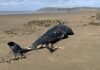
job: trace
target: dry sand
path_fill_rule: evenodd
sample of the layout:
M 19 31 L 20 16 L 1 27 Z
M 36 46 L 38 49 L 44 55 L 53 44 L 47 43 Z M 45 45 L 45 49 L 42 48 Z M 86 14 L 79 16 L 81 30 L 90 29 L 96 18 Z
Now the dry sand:
M 62 40 L 58 42 L 53 46 L 55 47 L 59 47 L 59 49 L 52 54 L 50 54 L 50 53 L 46 48 L 37 50 L 38 51 L 34 51 L 27 53 L 29 54 L 26 59 L 24 59 L 12 62 L 13 63 L 1 63 L 0 66 L 0 70 L 100 70 L 100 26 L 88 25 L 87 24 L 91 21 L 90 16 L 95 16 L 97 12 L 92 11 L 88 12 L 83 12 L 59 13 L 47 13 L 35 14 L 17 15 L 0 15 L 0 60 L 2 57 L 7 59 L 11 58 L 9 57 L 4 57 L 11 51 L 6 43 L 10 41 L 13 41 L 17 43 L 23 47 L 27 47 L 31 45 L 35 40 L 51 27 L 47 27 L 32 25 L 32 29 L 25 27 L 24 24 L 31 20 L 36 19 L 59 19 L 67 22 L 66 26 L 67 25 L 70 26 L 73 30 L 75 34 L 76 35 L 69 36 L 69 38 Z

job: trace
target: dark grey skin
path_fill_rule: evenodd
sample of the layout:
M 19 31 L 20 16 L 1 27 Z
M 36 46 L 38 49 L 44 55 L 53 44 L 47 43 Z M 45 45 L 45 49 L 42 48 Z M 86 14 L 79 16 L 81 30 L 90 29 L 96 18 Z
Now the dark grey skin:
M 37 46 L 40 45 L 46 45 L 46 48 L 49 49 L 50 52 L 53 52 L 54 50 L 52 45 L 58 41 L 65 38 L 68 38 L 68 35 L 73 35 L 74 33 L 71 28 L 65 25 L 60 23 L 61 24 L 55 25 L 55 26 L 51 28 L 45 33 L 34 42 L 28 49 L 33 50 L 37 49 Z M 48 45 L 51 44 L 51 47 Z
M 51 28 L 40 37 L 29 47 L 27 48 L 22 48 L 17 44 L 14 42 L 9 42 L 7 43 L 12 50 L 12 53 L 13 51 L 15 58 L 17 55 L 20 56 L 18 55 L 23 56 L 23 53 L 33 50 L 36 50 L 37 48 L 37 46 L 42 45 L 40 46 L 45 45 L 46 45 L 46 47 L 51 53 L 56 49 L 53 48 L 53 44 L 62 39 L 67 38 L 68 38 L 68 35 L 73 35 L 74 33 L 71 28 L 65 25 L 60 23 L 61 24 L 55 25 L 55 26 Z M 48 45 L 51 44 L 51 46 Z
M 28 50 L 20 47 L 20 46 L 14 42 L 9 42 L 6 44 L 8 44 L 13 53 L 16 59 L 17 56 L 21 56 L 22 57 L 24 52 L 30 51 Z

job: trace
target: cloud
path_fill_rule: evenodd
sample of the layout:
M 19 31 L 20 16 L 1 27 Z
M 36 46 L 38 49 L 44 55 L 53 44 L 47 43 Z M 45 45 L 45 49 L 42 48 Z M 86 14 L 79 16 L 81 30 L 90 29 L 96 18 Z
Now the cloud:
M 19 10 L 17 9 L 22 10 L 34 10 L 45 7 L 76 7 L 85 6 L 96 7 L 100 7 L 100 0 L 0 0 L 0 10 Z
M 0 0 L 0 4 L 2 2 L 21 2 L 25 0 Z
M 0 0 L 0 6 L 4 6 L 15 5 L 21 4 L 23 1 L 24 0 L 20 1 L 22 0 Z
M 52 3 L 50 4 L 57 3 L 58 3 L 70 1 L 72 0 L 0 0 L 0 3 L 4 3 L 4 2 L 8 3 L 13 2 L 31 2 L 36 3 L 34 2 L 43 3 L 50 3 L 48 4 Z

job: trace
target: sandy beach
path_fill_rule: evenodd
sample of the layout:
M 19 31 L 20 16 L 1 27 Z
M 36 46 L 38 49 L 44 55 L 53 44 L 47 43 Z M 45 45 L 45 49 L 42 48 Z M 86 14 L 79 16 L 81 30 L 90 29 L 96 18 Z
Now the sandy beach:
M 64 39 L 54 44 L 54 47 L 59 47 L 59 49 L 57 50 L 52 54 L 45 48 L 34 51 L 28 53 L 28 56 L 24 59 L 12 62 L 13 63 L 0 63 L 0 70 L 100 70 L 100 26 L 93 25 L 89 25 L 90 21 L 91 23 L 91 18 L 89 17 L 93 16 L 95 17 L 98 12 L 98 11 L 83 11 L 78 12 L 68 12 L 50 13 L 42 13 L 26 14 L 22 14 L 4 15 L 0 15 L 0 62 L 2 58 L 9 59 L 14 56 L 12 54 L 6 57 L 7 54 L 11 51 L 7 44 L 9 41 L 13 41 L 17 43 L 22 47 L 24 48 L 30 46 L 33 42 L 50 28 L 56 24 L 53 24 L 49 26 L 40 26 L 35 24 L 31 24 L 30 26 L 27 25 L 29 21 L 36 20 L 49 20 L 47 19 L 54 20 L 61 20 L 66 22 L 65 25 L 67 25 L 71 27 L 75 34 L 70 36 L 69 37 L 69 38 Z

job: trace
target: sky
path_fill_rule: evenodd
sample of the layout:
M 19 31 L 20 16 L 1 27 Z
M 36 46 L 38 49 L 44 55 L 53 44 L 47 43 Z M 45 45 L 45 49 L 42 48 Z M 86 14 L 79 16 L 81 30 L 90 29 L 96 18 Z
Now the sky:
M 34 11 L 41 8 L 46 7 L 65 7 L 63 8 L 68 7 L 100 7 L 100 0 L 0 0 L 0 11 Z

